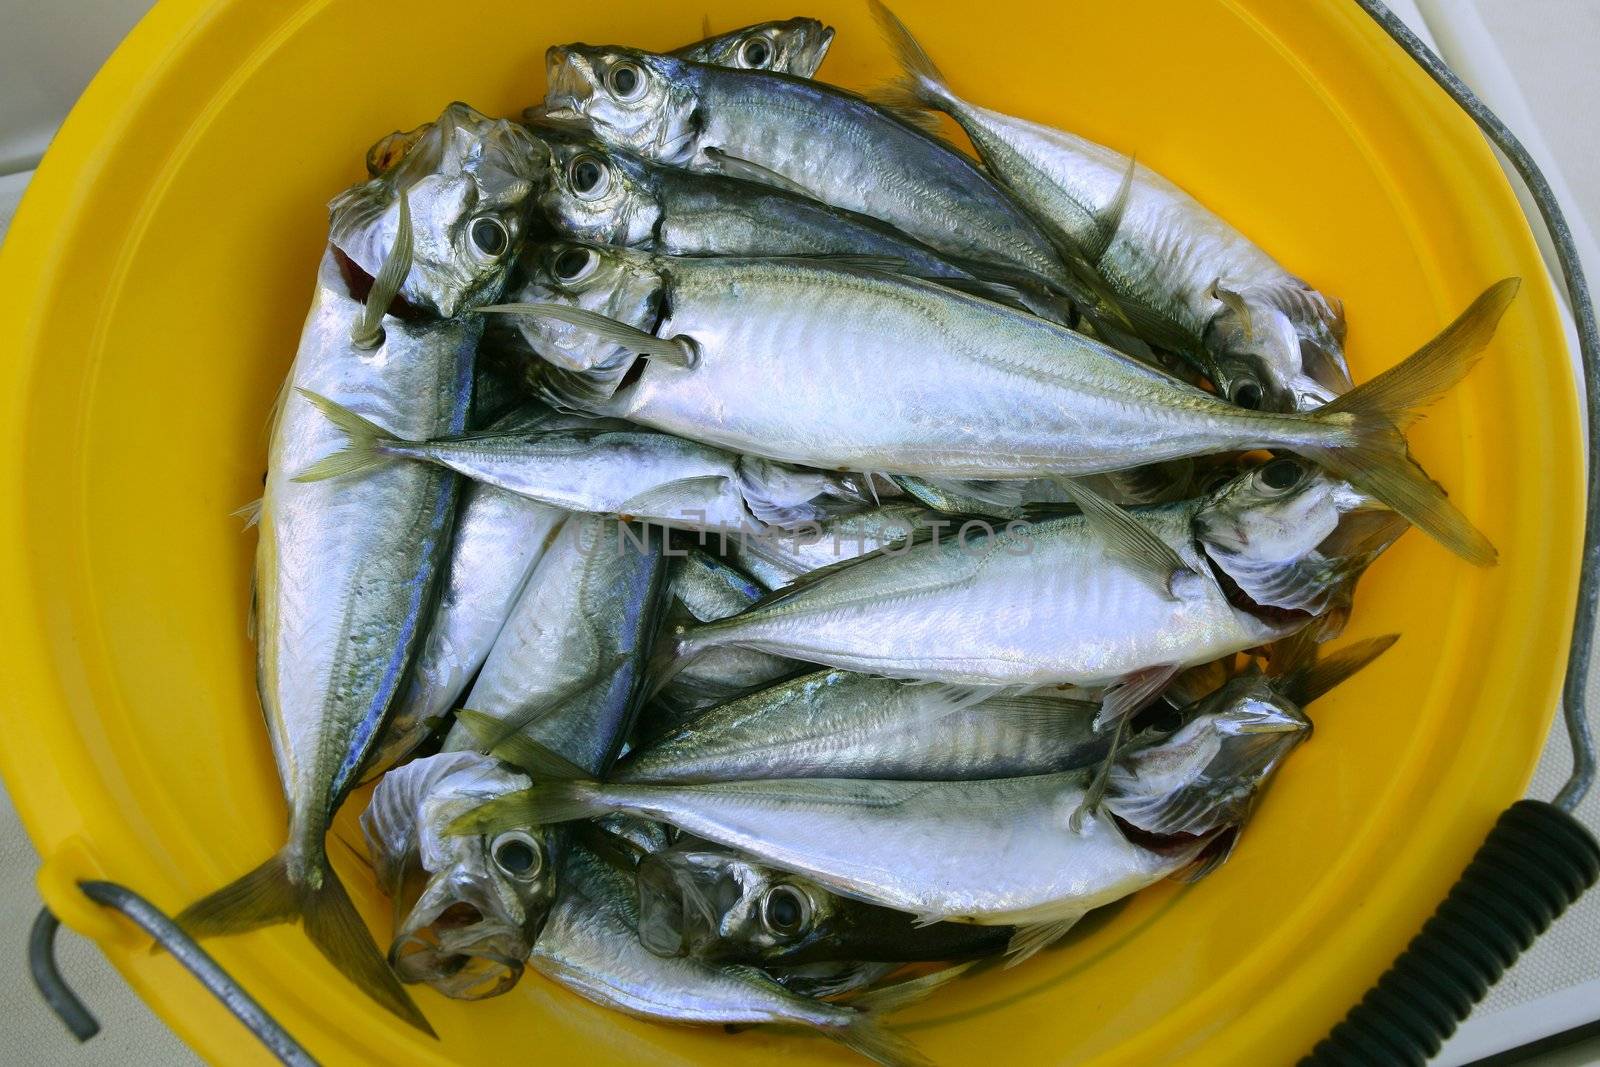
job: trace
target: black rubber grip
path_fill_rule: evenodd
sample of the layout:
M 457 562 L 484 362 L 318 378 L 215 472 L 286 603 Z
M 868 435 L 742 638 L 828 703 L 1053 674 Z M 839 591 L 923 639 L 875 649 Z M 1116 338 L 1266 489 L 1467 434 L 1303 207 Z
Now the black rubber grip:
M 1404 1064 L 1422 1067 L 1518 956 L 1600 876 L 1600 845 L 1589 830 L 1563 810 L 1542 801 L 1522 800 L 1504 812 L 1449 895 L 1402 954 L 1360 1002 L 1300 1064 L 1321 1067 L 1389 1067 Z

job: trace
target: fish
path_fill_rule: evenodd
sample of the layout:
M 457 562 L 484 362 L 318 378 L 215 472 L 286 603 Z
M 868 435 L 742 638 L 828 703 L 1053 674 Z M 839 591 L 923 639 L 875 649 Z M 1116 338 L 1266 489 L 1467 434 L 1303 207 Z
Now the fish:
M 906 913 L 923 923 L 952 921 L 985 926 L 1018 926 L 1010 947 L 1019 953 L 1047 934 L 1052 941 L 1089 910 L 1117 900 L 1192 866 L 1210 843 L 1209 837 L 1155 841 L 1154 848 L 1127 838 L 1110 811 L 1092 811 L 1073 829 L 1068 816 L 1084 807 L 1092 774 L 1077 772 L 971 782 L 868 781 L 852 779 L 797 779 L 691 785 L 624 785 L 581 780 L 546 780 L 523 792 L 490 801 L 451 824 L 456 832 L 489 833 L 527 822 L 558 823 L 619 810 L 669 822 L 683 832 L 738 851 L 775 868 L 803 876 L 837 894 Z
M 814 671 L 704 711 L 674 731 L 628 754 L 607 778 L 616 783 L 690 783 L 812 777 L 887 780 L 972 780 L 1049 773 L 1095 765 L 1109 754 L 1110 738 L 1092 727 L 1098 704 L 1046 694 L 996 696 L 972 705 L 938 688 L 841 670 Z
M 398 437 L 325 397 L 308 397 L 346 437 L 346 447 L 302 477 L 343 475 L 400 461 L 434 465 L 554 508 L 604 514 L 692 530 L 715 530 L 791 526 L 825 515 L 830 504 L 851 507 L 866 503 L 858 480 L 748 456 L 742 456 L 665 433 L 610 423 L 501 429 L 419 440 Z
M 601 139 L 667 166 L 751 177 L 807 194 L 822 202 L 882 221 L 941 252 L 1024 271 L 1048 284 L 1067 287 L 1072 279 L 1050 239 L 1032 219 L 971 160 L 941 140 L 845 90 L 771 71 L 730 70 L 629 48 L 574 45 L 551 48 L 547 54 L 547 116 L 558 121 L 586 123 Z
M 1127 512 L 1139 529 L 1170 548 L 1188 570 L 1175 588 L 1152 583 L 1147 567 L 1111 551 L 1107 536 L 1083 515 L 1068 515 L 966 539 L 923 540 L 858 558 L 793 582 L 734 618 L 679 628 L 658 644 L 663 672 L 714 647 L 736 646 L 876 675 L 1016 692 L 1040 686 L 1123 687 L 1107 694 L 1106 721 L 1155 693 L 1180 671 L 1291 635 L 1337 598 L 1407 526 L 1399 516 L 1304 461 L 1284 456 L 1239 475 L 1208 496 Z
M 803 78 L 812 78 L 824 60 L 835 35 L 834 29 L 813 18 L 798 17 L 791 19 L 759 23 L 713 37 L 708 33 L 706 39 L 675 50 L 670 54 L 687 61 L 737 69 L 774 71 Z
M 655 257 L 637 251 L 557 242 L 544 251 L 524 293 L 536 289 L 548 303 L 607 316 L 696 351 L 692 368 L 637 354 L 619 336 L 526 316 L 520 328 L 551 368 L 543 387 L 554 401 L 743 453 L 826 470 L 867 471 L 962 479 L 1078 478 L 1197 455 L 1265 449 L 1296 453 L 1381 500 L 1456 554 L 1479 566 L 1494 562 L 1494 548 L 1411 457 L 1402 429 L 1471 370 L 1521 283 L 1508 278 L 1487 288 L 1459 317 L 1408 359 L 1312 413 L 1247 411 L 1059 325 L 923 281 L 873 270 L 790 259 Z
M 1313 727 L 1305 708 L 1375 660 L 1398 642 L 1399 634 L 1388 634 L 1350 644 L 1318 662 L 1313 662 L 1314 641 L 1289 640 L 1302 646 L 1303 656 L 1294 662 L 1277 664 L 1278 674 L 1251 669 L 1178 712 L 1181 725 L 1159 744 L 1137 745 L 1109 770 L 1106 803 L 1125 824 L 1145 833 L 1160 835 L 1200 835 L 1225 830 L 1231 834 L 1190 876 L 1199 878 L 1227 860 L 1265 785 L 1294 749 L 1311 737 Z
M 821 203 L 804 192 L 715 173 L 689 171 L 652 162 L 617 147 L 559 128 L 536 131 L 550 151 L 551 161 L 536 199 L 548 219 L 562 233 L 577 240 L 639 248 L 666 255 L 881 257 L 893 270 L 1000 300 L 1069 325 L 1074 319 L 1072 301 L 1050 290 L 1031 275 L 945 254 L 871 217 Z
M 707 38 L 667 53 L 681 60 L 743 70 L 769 70 L 804 78 L 812 77 L 825 58 L 834 37 L 834 30 L 815 19 L 795 18 L 755 24 L 719 35 L 710 35 L 709 19 L 706 25 Z M 549 123 L 548 109 L 542 102 L 523 111 L 524 122 L 535 126 Z
M 638 681 L 667 600 L 666 549 L 660 531 L 632 528 L 603 516 L 575 514 L 567 517 L 534 569 L 486 659 L 445 742 L 445 750 L 495 753 L 538 774 L 541 764 L 527 762 L 529 750 L 554 754 L 559 766 L 580 768 L 590 774 L 603 774 L 621 748 L 642 699 Z
M 412 266 L 396 296 L 410 311 L 450 318 L 466 308 L 492 302 L 501 294 L 529 228 L 533 194 L 543 158 L 533 137 L 518 123 L 488 118 L 465 104 L 453 103 L 435 121 L 411 131 L 389 135 L 368 152 L 368 167 L 378 171 L 373 178 L 340 194 L 331 204 L 330 242 L 352 278 L 370 285 L 400 230 L 400 191 L 415 217 Z
M 683 669 L 654 698 L 673 710 L 673 720 L 797 672 L 803 666 L 793 660 L 740 649 L 730 649 L 722 653 L 714 653 Z M 756 580 L 703 549 L 689 549 L 686 556 L 673 562 L 672 585 L 675 610 L 698 622 L 714 621 L 737 614 L 766 593 Z M 651 720 L 652 729 L 662 725 L 659 716 Z
M 472 482 L 462 488 L 449 563 L 438 604 L 406 685 L 363 772 L 364 780 L 376 777 L 402 760 L 446 720 L 490 651 L 536 563 L 568 513 L 490 485 Z M 501 430 L 526 429 L 537 423 L 550 421 L 551 413 L 518 411 L 500 419 Z
M 928 1063 L 910 1043 L 881 1024 L 880 1017 L 928 994 L 930 983 L 905 988 L 897 986 L 859 996 L 848 1006 L 793 994 L 754 967 L 716 966 L 689 958 L 664 959 L 642 947 L 637 934 L 637 901 L 632 871 L 607 860 L 580 841 L 568 853 L 562 872 L 562 892 L 527 962 L 542 975 L 588 1000 L 639 1018 L 667 1023 L 796 1027 L 823 1035 L 880 1064 L 907 1065 Z
M 555 897 L 565 833 L 533 826 L 508 830 L 493 836 L 451 836 L 442 832 L 457 815 L 485 800 L 530 786 L 530 778 L 476 752 L 456 752 L 425 757 L 383 776 L 359 822 L 379 886 L 393 900 L 396 923 L 389 957 L 403 981 L 425 983 L 452 998 L 474 1000 L 501 995 L 515 986 Z
M 702 842 L 685 842 L 643 858 L 637 870 L 639 901 L 638 939 L 650 951 L 663 957 L 690 957 L 711 962 L 790 966 L 836 961 L 905 962 L 966 959 L 995 955 L 1005 950 L 1011 928 L 949 923 L 918 925 L 909 914 L 842 897 L 809 880 L 764 865 L 732 850 Z
M 329 862 L 325 839 L 330 822 L 381 736 L 427 625 L 447 557 L 458 487 L 456 476 L 436 469 L 398 467 L 315 483 L 297 481 L 298 473 L 324 459 L 335 435 L 301 390 L 337 398 L 398 433 L 428 436 L 460 432 L 468 414 L 480 321 L 386 316 L 379 320 L 375 349 L 363 347 L 351 334 L 366 318 L 335 240 L 323 254 L 312 306 L 272 429 L 255 572 L 254 614 L 258 656 L 258 690 L 289 813 L 288 839 L 281 852 L 242 877 L 183 909 L 176 921 L 195 938 L 239 933 L 297 919 L 325 957 L 376 1001 L 420 1030 L 433 1031 L 391 971 Z M 442 230 L 455 230 L 467 217 L 460 203 L 452 215 L 440 199 L 428 210 L 398 212 L 407 229 L 393 233 L 376 270 L 375 303 L 382 310 L 417 274 L 406 260 L 438 247 Z M 412 174 L 410 156 L 396 167 L 411 175 L 395 194 L 422 207 L 438 188 L 457 188 L 472 176 L 450 170 Z M 389 212 L 362 210 L 364 228 L 348 217 L 356 209 L 344 197 L 334 203 L 330 230 L 335 237 L 383 232 Z M 499 141 L 480 144 L 476 174 L 504 163 Z
M 1170 180 L 1114 150 L 1074 134 L 984 108 L 959 97 L 906 27 L 880 0 L 868 0 L 905 73 L 888 99 L 898 106 L 946 113 L 964 129 L 990 173 L 1072 250 L 1089 250 L 1096 271 L 1146 340 L 1192 359 L 1230 401 L 1246 409 L 1313 411 L 1352 388 L 1344 353 L 1345 321 L 1343 305 L 1285 269 L 1265 251 Z M 1113 234 L 1101 230 L 1102 215 L 1131 175 Z

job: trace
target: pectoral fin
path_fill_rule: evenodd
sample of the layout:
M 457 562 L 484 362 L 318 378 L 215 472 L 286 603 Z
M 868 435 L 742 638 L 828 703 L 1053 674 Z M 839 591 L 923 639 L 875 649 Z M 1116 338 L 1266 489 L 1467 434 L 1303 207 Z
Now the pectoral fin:
M 703 154 L 714 163 L 723 175 L 770 186 L 809 199 L 814 199 L 811 191 L 779 173 L 761 165 L 730 154 L 716 147 L 703 148 Z
M 1103 497 L 1076 479 L 1061 479 L 1063 488 L 1082 511 L 1088 526 L 1103 538 L 1109 551 L 1133 565 L 1152 582 L 1157 589 L 1170 598 L 1178 599 L 1177 583 L 1185 576 L 1195 577 L 1193 570 L 1180 558 L 1176 550 L 1158 537 L 1125 509 Z

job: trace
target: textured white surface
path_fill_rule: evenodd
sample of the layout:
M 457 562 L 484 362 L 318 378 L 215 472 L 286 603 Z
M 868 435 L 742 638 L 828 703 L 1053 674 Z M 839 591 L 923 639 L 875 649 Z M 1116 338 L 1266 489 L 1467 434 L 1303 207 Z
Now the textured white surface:
M 1538 129 L 1541 154 L 1563 173 L 1572 202 L 1593 225 L 1600 225 L 1600 125 L 1593 117 L 1600 104 L 1600 0 L 1422 0 L 1430 28 L 1452 62 L 1509 119 L 1524 113 Z M 0 1061 L 48 1065 L 192 1064 L 199 1061 L 143 1006 L 93 947 L 65 930 L 59 937 L 63 971 L 101 1021 L 104 1031 L 86 1046 L 77 1046 L 39 1001 L 21 965 L 28 931 L 39 903 L 31 881 L 39 860 L 22 832 L 7 798 L 0 791 L 0 946 L 15 963 L 0 973 L 0 1014 L 6 1038 Z M 9 222 L 29 168 L 95 68 L 146 7 L 148 0 L 0 0 L 0 212 L 0 237 Z M 1600 890 L 1578 903 L 1509 973 L 1439 1058 L 1442 1064 L 1458 1065 L 1600 1016 Z M 1564 737 L 1558 730 L 1546 750 L 1528 795 L 1549 798 L 1571 765 Z M 1600 1063 L 1600 1041 L 1560 1055 L 1562 1064 Z M 1580 814 L 1590 826 L 1600 826 L 1599 792 L 1591 796 Z M 1392 6 L 1419 26 L 1414 0 L 1397 0 Z M 1600 710 L 1600 685 L 1591 678 L 1589 707 Z M 1600 283 L 1600 260 L 1589 257 L 1590 274 Z M 1479 53 L 1487 40 L 1501 55 Z

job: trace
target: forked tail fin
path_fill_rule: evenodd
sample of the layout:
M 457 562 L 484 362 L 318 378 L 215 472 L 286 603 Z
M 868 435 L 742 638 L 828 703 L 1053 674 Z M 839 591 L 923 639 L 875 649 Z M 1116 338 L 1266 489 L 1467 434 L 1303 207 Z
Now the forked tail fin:
M 437 1036 L 415 1003 L 394 974 L 325 856 L 300 882 L 293 877 L 287 852 L 281 853 L 245 875 L 189 906 L 175 918 L 178 924 L 193 937 L 202 938 L 242 933 L 271 925 L 302 921 L 307 935 L 326 958 L 366 994 L 396 1016 L 431 1036 Z
M 294 477 L 295 482 L 310 482 L 357 473 L 389 460 L 383 446 L 397 443 L 398 439 L 382 427 L 329 398 L 305 389 L 298 389 L 299 393 L 333 423 L 346 437 L 345 447 L 318 461 Z
M 1427 475 L 1411 456 L 1401 430 L 1457 383 L 1473 368 L 1521 285 L 1518 278 L 1506 278 L 1488 287 L 1457 319 L 1406 360 L 1304 417 L 1325 424 L 1343 421 L 1351 438 L 1346 444 L 1323 446 L 1288 445 L 1363 491 L 1371 494 L 1456 554 L 1479 566 L 1495 564 L 1498 553 L 1485 536 L 1450 502 L 1443 489 Z

